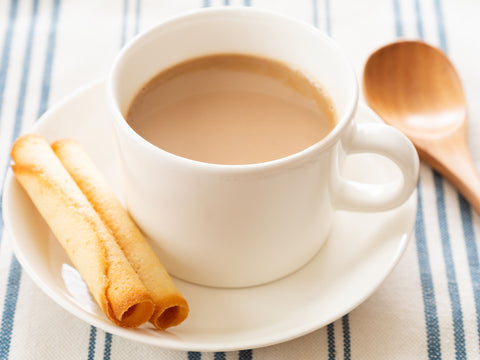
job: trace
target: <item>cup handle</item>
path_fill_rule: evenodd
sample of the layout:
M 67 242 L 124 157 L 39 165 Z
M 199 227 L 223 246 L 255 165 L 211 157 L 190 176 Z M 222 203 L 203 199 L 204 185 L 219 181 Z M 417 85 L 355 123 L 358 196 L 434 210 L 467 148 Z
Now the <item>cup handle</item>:
M 344 156 L 338 155 L 332 173 L 333 178 L 331 183 L 334 187 L 332 199 L 335 208 L 343 210 L 358 211 L 385 211 L 398 207 L 409 198 L 416 186 L 419 172 L 419 159 L 415 148 L 408 138 L 393 127 L 377 122 L 358 123 L 354 121 L 342 142 L 343 146 Z M 404 178 L 392 183 L 380 184 L 368 184 L 346 179 L 341 174 L 341 167 L 342 157 L 357 153 L 374 153 L 384 156 L 395 163 L 401 171 Z

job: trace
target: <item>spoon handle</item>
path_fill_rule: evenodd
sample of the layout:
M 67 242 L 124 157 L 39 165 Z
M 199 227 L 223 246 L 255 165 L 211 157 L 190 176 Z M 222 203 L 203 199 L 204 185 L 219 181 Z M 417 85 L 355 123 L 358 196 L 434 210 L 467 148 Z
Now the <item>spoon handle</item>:
M 469 150 L 465 134 L 460 131 L 449 139 L 444 139 L 435 143 L 429 142 L 428 146 L 417 148 L 421 158 L 452 183 L 471 205 L 480 216 L 480 176 L 476 169 Z

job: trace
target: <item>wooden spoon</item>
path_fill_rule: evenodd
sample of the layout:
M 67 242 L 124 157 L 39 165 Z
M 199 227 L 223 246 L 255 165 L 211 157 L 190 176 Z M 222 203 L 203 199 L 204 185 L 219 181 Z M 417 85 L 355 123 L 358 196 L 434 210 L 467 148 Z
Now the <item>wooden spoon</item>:
M 478 214 L 480 214 L 480 179 L 470 155 L 467 140 L 467 114 L 466 103 L 460 80 L 454 67 L 443 52 L 421 41 L 400 41 L 380 48 L 370 56 L 365 65 L 363 77 L 363 89 L 367 104 L 389 124 L 401 130 L 415 145 L 420 157 L 451 182 L 470 203 Z

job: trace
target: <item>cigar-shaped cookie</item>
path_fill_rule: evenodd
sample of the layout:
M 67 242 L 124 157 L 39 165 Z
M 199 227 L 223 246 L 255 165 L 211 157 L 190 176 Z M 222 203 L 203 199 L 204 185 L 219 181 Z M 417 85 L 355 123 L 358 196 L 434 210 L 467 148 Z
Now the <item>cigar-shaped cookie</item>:
M 128 261 L 109 230 L 100 218 L 86 197 L 66 170 L 45 139 L 36 134 L 28 134 L 19 138 L 12 147 L 11 155 L 14 162 L 12 169 L 16 178 L 24 188 L 81 275 L 95 299 L 108 318 L 118 325 L 126 327 L 135 327 L 149 320 L 154 310 L 154 304 L 146 288 Z
M 100 172 L 79 144 L 74 139 L 61 139 L 52 144 L 53 150 L 101 218 L 114 235 L 118 244 L 148 290 L 155 304 L 155 310 L 150 321 L 159 329 L 164 329 L 179 324 L 187 317 L 189 309 L 186 301 L 178 290 L 167 272 L 130 216 L 111 189 Z

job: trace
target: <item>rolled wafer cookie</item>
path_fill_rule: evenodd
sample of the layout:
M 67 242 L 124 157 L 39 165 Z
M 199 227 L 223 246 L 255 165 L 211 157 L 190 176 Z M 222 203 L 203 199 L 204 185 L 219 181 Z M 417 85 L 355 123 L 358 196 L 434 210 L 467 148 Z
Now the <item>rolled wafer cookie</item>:
M 91 293 L 108 318 L 116 324 L 125 327 L 136 327 L 149 320 L 154 310 L 154 304 L 147 290 L 117 244 L 112 234 L 102 221 L 88 200 L 65 169 L 45 139 L 35 134 L 28 134 L 19 138 L 12 147 L 11 155 L 14 162 L 12 169 L 16 178 L 23 187 L 85 281 Z
M 137 226 L 109 186 L 100 172 L 77 141 L 70 139 L 60 139 L 51 145 L 53 150 L 106 225 L 113 233 L 118 244 L 148 290 L 155 304 L 155 310 L 150 320 L 158 329 L 163 329 L 180 324 L 188 315 L 189 309 L 186 301 L 175 285 L 167 272 Z

